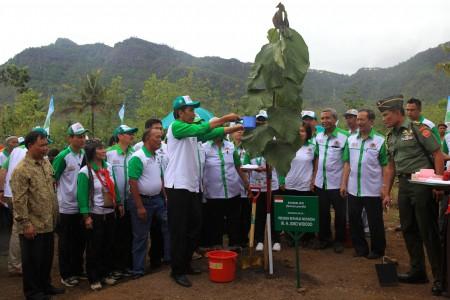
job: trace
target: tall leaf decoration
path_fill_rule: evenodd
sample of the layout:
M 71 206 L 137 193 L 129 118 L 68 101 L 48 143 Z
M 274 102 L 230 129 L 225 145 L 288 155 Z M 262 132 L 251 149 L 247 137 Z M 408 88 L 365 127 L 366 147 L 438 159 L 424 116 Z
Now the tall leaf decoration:
M 280 3 L 279 8 L 273 19 L 274 27 L 270 29 L 267 36 L 269 43 L 264 45 L 256 56 L 250 72 L 247 84 L 247 94 L 245 98 L 245 113 L 249 115 L 255 115 L 259 109 L 266 109 L 268 113 L 268 120 L 266 124 L 246 133 L 243 139 L 244 145 L 252 157 L 263 156 L 269 164 L 276 168 L 279 174 L 285 176 L 290 168 L 290 164 L 301 144 L 298 133 L 300 122 L 300 116 L 302 108 L 302 100 L 301 95 L 303 82 L 309 67 L 309 54 L 307 45 L 300 34 L 289 26 L 284 6 Z M 283 12 L 285 19 L 281 16 Z

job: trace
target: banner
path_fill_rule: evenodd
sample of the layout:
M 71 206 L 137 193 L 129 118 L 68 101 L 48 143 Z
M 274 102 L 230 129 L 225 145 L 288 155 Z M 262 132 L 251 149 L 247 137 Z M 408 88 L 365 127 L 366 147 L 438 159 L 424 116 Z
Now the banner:
M 125 111 L 125 105 L 124 103 L 118 113 L 118 115 L 121 121 L 121 124 L 123 124 L 124 117 Z
M 47 134 L 51 134 L 49 133 L 50 125 L 51 115 L 53 114 L 54 110 L 54 101 L 53 94 L 50 99 L 48 110 L 48 111 L 44 125 L 44 128 L 47 132 Z
M 445 123 L 448 127 L 450 124 L 450 96 L 448 96 L 447 108 L 446 111 L 445 119 Z

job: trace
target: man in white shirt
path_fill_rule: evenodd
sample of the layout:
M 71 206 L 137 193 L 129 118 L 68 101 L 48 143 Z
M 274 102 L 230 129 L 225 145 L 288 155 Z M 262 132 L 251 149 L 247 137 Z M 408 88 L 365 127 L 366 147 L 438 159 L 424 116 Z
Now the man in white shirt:
M 318 133 L 316 137 L 316 149 L 315 153 L 318 158 L 315 163 L 314 174 L 314 185 L 319 197 L 319 240 L 315 248 L 318 249 L 324 249 L 331 246 L 332 235 L 330 227 L 331 223 L 330 206 L 332 205 L 335 211 L 335 228 L 334 251 L 337 253 L 342 253 L 344 249 L 343 244 L 345 236 L 346 214 L 346 202 L 341 196 L 339 191 L 341 183 L 343 164 L 343 151 L 347 142 L 348 132 L 336 127 L 337 117 L 337 113 L 333 108 L 322 110 L 321 119 L 325 132 Z
M 167 134 L 167 146 L 169 161 L 164 177 L 164 182 L 168 198 L 168 211 L 169 229 L 171 241 L 171 276 L 176 283 L 184 287 L 193 286 L 185 274 L 200 274 L 199 270 L 192 268 L 191 263 L 193 252 L 197 247 L 201 229 L 201 203 L 197 193 L 201 190 L 198 171 L 198 138 L 205 140 L 213 139 L 238 130 L 242 130 L 243 126 L 239 124 L 232 127 L 218 127 L 225 123 L 237 120 L 239 116 L 235 114 L 229 114 L 209 122 L 204 122 L 200 124 L 194 124 L 195 115 L 194 108 L 201 106 L 198 101 L 192 101 L 189 96 L 179 96 L 173 102 L 173 106 L 175 121 L 169 126 Z
M 383 217 L 383 208 L 381 196 L 381 192 L 383 183 L 383 174 L 385 171 L 388 160 L 384 136 L 376 132 L 373 128 L 375 117 L 373 110 L 363 109 L 358 112 L 357 122 L 359 127 L 358 133 L 352 135 L 348 138 L 348 142 L 344 150 L 344 162 L 345 160 L 341 190 L 342 197 L 348 197 L 350 226 L 353 246 L 355 250 L 355 257 L 363 256 L 369 259 L 376 259 L 384 256 L 386 244 Z M 369 246 L 365 238 L 361 213 L 362 209 L 366 209 L 369 226 L 371 243 L 369 252 Z

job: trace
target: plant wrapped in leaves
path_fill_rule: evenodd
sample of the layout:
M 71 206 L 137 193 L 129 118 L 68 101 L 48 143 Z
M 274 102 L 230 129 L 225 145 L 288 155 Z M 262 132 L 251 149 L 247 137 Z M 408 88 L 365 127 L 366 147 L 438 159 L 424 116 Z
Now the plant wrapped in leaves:
M 291 162 L 302 143 L 298 135 L 302 102 L 301 94 L 303 81 L 309 67 L 309 58 L 308 47 L 299 33 L 289 27 L 273 28 L 268 31 L 268 44 L 264 45 L 256 57 L 250 73 L 247 85 L 246 105 L 245 114 L 254 116 L 259 109 L 267 109 L 268 115 L 268 120 L 266 124 L 259 126 L 254 130 L 246 133 L 243 139 L 244 146 L 252 157 L 263 156 L 269 164 L 275 167 L 280 175 L 285 176 L 289 170 Z

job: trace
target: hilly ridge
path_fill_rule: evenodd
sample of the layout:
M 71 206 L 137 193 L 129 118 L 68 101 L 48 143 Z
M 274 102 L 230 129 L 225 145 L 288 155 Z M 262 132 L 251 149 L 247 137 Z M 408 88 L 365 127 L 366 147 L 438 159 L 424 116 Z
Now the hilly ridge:
M 167 77 L 172 81 L 184 76 L 190 71 L 194 72 L 194 76 L 201 80 L 207 80 L 211 88 L 217 92 L 220 97 L 225 98 L 229 97 L 238 98 L 245 93 L 245 84 L 251 64 L 241 62 L 235 59 L 223 59 L 219 57 L 195 57 L 189 54 L 164 45 L 152 43 L 138 38 L 130 38 L 116 44 L 112 47 L 100 43 L 83 45 L 79 45 L 66 38 L 58 38 L 55 43 L 46 46 L 26 49 L 12 58 L 6 63 L 13 63 L 20 66 L 27 66 L 31 77 L 30 86 L 38 90 L 45 96 L 59 93 L 63 84 L 73 84 L 79 82 L 80 77 L 93 69 L 102 69 L 105 79 L 108 80 L 115 76 L 121 76 L 126 87 L 132 89 L 134 98 L 138 97 L 145 81 L 153 73 L 160 77 Z M 306 103 L 316 106 L 329 104 L 346 96 L 350 91 L 365 100 L 371 100 L 399 93 L 433 102 L 450 95 L 450 79 L 435 70 L 435 65 L 440 62 L 450 60 L 450 55 L 437 46 L 417 54 L 411 58 L 395 66 L 387 68 L 361 68 L 353 75 L 346 75 L 311 69 L 306 77 L 304 84 L 303 97 Z M 0 86 L 0 103 L 11 100 L 11 90 Z

